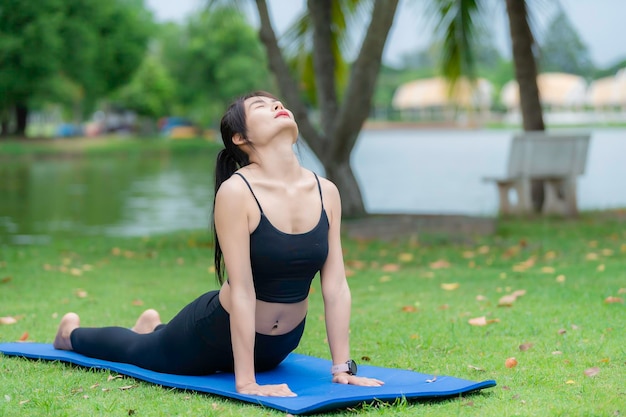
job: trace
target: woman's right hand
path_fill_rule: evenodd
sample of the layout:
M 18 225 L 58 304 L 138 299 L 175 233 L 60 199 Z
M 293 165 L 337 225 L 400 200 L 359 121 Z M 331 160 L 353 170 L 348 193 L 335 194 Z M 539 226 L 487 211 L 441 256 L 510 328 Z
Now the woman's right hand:
M 241 387 L 237 387 L 237 392 L 241 394 L 262 396 L 281 397 L 294 397 L 298 395 L 291 391 L 287 384 L 261 385 L 255 383 L 251 383 Z

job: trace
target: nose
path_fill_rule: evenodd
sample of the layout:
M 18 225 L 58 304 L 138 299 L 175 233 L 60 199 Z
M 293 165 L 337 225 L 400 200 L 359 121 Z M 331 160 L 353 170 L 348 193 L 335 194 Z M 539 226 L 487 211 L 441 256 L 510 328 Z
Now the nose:
M 280 101 L 276 101 L 275 103 L 274 101 L 274 110 L 280 110 L 284 109 L 284 105 Z

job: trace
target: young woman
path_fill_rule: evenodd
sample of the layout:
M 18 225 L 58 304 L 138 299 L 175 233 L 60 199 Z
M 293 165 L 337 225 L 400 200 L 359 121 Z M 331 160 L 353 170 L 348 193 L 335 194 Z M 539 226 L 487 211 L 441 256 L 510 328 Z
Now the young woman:
M 90 357 L 132 364 L 160 372 L 195 375 L 209 374 L 219 371 L 234 372 L 237 392 L 244 394 L 267 396 L 296 396 L 286 384 L 258 385 L 254 373 L 274 368 L 297 347 L 303 333 L 308 304 L 307 299 L 312 279 L 320 271 L 327 334 L 333 365 L 331 370 L 333 382 L 366 386 L 381 386 L 383 381 L 358 376 L 349 352 L 349 331 L 351 296 L 345 275 L 340 238 L 341 204 L 337 188 L 329 181 L 300 166 L 292 147 L 298 138 L 298 128 L 293 116 L 277 98 L 265 92 L 256 92 L 236 100 L 228 109 L 221 121 L 221 133 L 225 148 L 217 156 L 213 218 L 216 242 L 215 265 L 221 289 L 204 294 L 183 309 L 167 324 L 162 324 L 156 310 L 146 310 L 131 330 L 119 327 L 81 328 L 77 314 L 69 313 L 62 318 L 54 343 L 55 348 L 75 351 Z

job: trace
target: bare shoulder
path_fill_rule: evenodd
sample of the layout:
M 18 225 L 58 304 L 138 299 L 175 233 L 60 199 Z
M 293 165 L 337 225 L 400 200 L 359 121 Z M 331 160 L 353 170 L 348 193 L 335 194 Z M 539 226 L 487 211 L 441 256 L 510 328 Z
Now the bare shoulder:
M 326 178 L 322 177 L 318 175 L 319 179 L 325 206 L 331 209 L 331 211 L 340 213 L 341 203 L 340 194 L 337 187 L 333 182 Z
M 248 189 L 245 183 L 242 178 L 238 177 L 237 175 L 233 175 L 228 179 L 221 184 L 217 192 L 216 197 L 216 203 L 220 202 L 241 201 L 242 197 L 243 197 L 249 193 Z

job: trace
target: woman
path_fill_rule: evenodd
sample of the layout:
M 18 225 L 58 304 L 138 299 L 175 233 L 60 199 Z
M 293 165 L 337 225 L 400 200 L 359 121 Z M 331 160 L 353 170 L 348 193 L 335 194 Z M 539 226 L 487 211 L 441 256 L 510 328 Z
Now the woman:
M 216 242 L 215 265 L 221 289 L 204 294 L 183 309 L 165 326 L 155 310 L 143 312 L 132 330 L 119 327 L 80 328 L 77 314 L 68 313 L 62 319 L 54 344 L 55 348 L 75 351 L 91 357 L 132 364 L 160 372 L 196 375 L 225 371 L 234 372 L 237 393 L 266 396 L 296 396 L 286 384 L 258 385 L 254 373 L 274 368 L 297 347 L 303 333 L 308 304 L 307 299 L 312 279 L 319 270 L 325 309 L 327 334 L 333 363 L 333 382 L 366 386 L 381 386 L 383 381 L 356 376 L 356 367 L 349 354 L 349 329 L 351 298 L 345 275 L 340 238 L 341 203 L 337 188 L 330 182 L 301 167 L 292 147 L 298 138 L 298 128 L 293 116 L 277 98 L 265 92 L 257 92 L 234 101 L 221 120 L 221 133 L 225 148 L 218 154 L 213 215 Z M 228 279 L 224 281 L 224 266 Z

